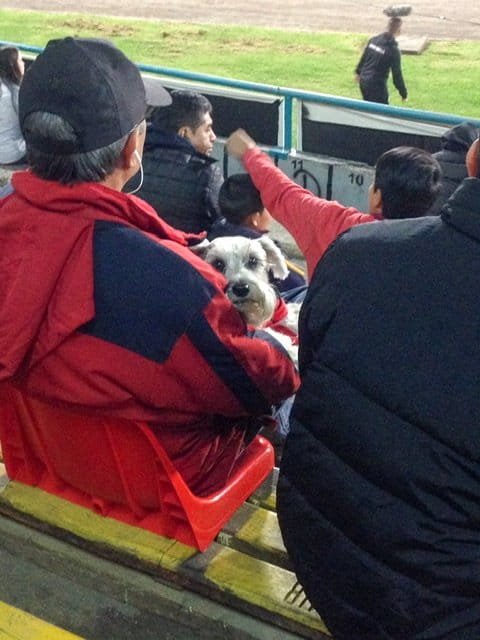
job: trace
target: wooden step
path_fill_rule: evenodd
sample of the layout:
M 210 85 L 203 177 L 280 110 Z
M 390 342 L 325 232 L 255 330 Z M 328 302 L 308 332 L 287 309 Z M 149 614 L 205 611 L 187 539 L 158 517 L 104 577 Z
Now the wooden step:
M 246 503 L 207 551 L 203 554 L 190 547 L 177 542 L 96 514 L 42 491 L 19 483 L 10 482 L 0 494 L 0 513 L 105 558 L 163 580 L 168 584 L 191 591 L 220 604 L 274 626 L 299 638 L 329 638 L 328 631 L 317 613 L 310 608 L 288 564 L 274 512 Z
M 0 639 L 11 640 L 81 640 L 81 637 L 51 624 L 22 610 L 0 601 Z

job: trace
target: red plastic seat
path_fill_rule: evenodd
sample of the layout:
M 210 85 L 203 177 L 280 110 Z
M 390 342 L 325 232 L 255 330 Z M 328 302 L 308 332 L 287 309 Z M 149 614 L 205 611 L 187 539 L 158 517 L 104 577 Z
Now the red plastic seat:
M 266 439 L 257 436 L 242 456 L 227 485 L 221 490 L 206 497 L 198 497 L 191 492 L 174 466 L 147 423 L 80 414 L 49 404 L 27 395 L 8 382 L 0 385 L 0 436 L 7 473 L 10 479 L 41 488 L 48 492 L 99 513 L 174 539 L 203 551 L 208 547 L 222 527 L 236 510 L 263 481 L 274 467 L 273 447 Z

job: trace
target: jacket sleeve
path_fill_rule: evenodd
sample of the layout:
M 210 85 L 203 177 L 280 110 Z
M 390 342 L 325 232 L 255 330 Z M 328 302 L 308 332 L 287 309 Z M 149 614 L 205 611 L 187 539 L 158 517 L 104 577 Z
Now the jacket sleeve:
M 372 216 L 361 213 L 355 209 L 344 206 L 335 201 L 329 201 L 315 195 L 292 180 L 273 164 L 272 160 L 256 146 L 243 156 L 243 162 L 255 185 L 260 192 L 262 201 L 273 217 L 286 228 L 296 241 L 307 262 L 308 272 L 311 277 L 318 261 L 329 246 L 342 232 L 357 224 L 374 221 Z
M 200 258 L 192 254 L 188 249 L 176 246 L 176 253 L 184 254 L 189 253 L 188 262 L 192 265 L 191 282 L 196 291 L 182 290 L 180 299 L 169 301 L 165 294 L 163 300 L 164 305 L 170 308 L 164 312 L 169 322 L 175 322 L 180 329 L 176 329 L 178 337 L 168 359 L 155 364 L 149 386 L 150 402 L 164 406 L 166 392 L 175 404 L 194 414 L 204 413 L 228 416 L 261 415 L 270 412 L 271 407 L 295 393 L 299 383 L 296 367 L 288 355 L 279 344 L 271 340 L 266 333 L 261 337 L 253 336 L 249 333 L 242 317 L 224 293 L 225 279 Z
M 407 90 L 404 81 L 401 68 L 401 55 L 398 46 L 395 46 L 392 53 L 392 62 L 391 66 L 392 72 L 392 77 L 394 85 L 402 98 L 403 99 L 407 99 Z
M 355 69 L 355 73 L 359 75 L 361 72 L 365 59 L 367 51 L 367 47 L 365 47 L 363 51 L 362 55 Z

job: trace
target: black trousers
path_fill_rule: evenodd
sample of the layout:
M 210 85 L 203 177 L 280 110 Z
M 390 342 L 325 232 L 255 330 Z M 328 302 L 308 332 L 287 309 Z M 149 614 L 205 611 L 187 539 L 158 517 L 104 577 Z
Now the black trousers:
M 386 83 L 382 82 L 381 83 L 369 81 L 367 81 L 360 79 L 360 89 L 364 100 L 379 103 L 388 104 L 389 96 Z

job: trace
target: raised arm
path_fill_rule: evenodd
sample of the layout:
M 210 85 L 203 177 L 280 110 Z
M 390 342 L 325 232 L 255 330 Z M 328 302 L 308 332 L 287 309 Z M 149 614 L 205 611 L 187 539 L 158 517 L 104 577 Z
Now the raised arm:
M 284 226 L 295 239 L 307 262 L 309 276 L 311 277 L 318 261 L 331 243 L 342 232 L 354 225 L 375 220 L 372 216 L 360 213 L 357 209 L 344 206 L 335 201 L 329 201 L 319 197 L 297 184 L 276 167 L 270 158 L 258 148 L 254 140 L 244 131 L 240 129 L 232 134 L 227 141 L 228 153 L 241 160 L 261 195 L 262 202 L 274 218 Z

